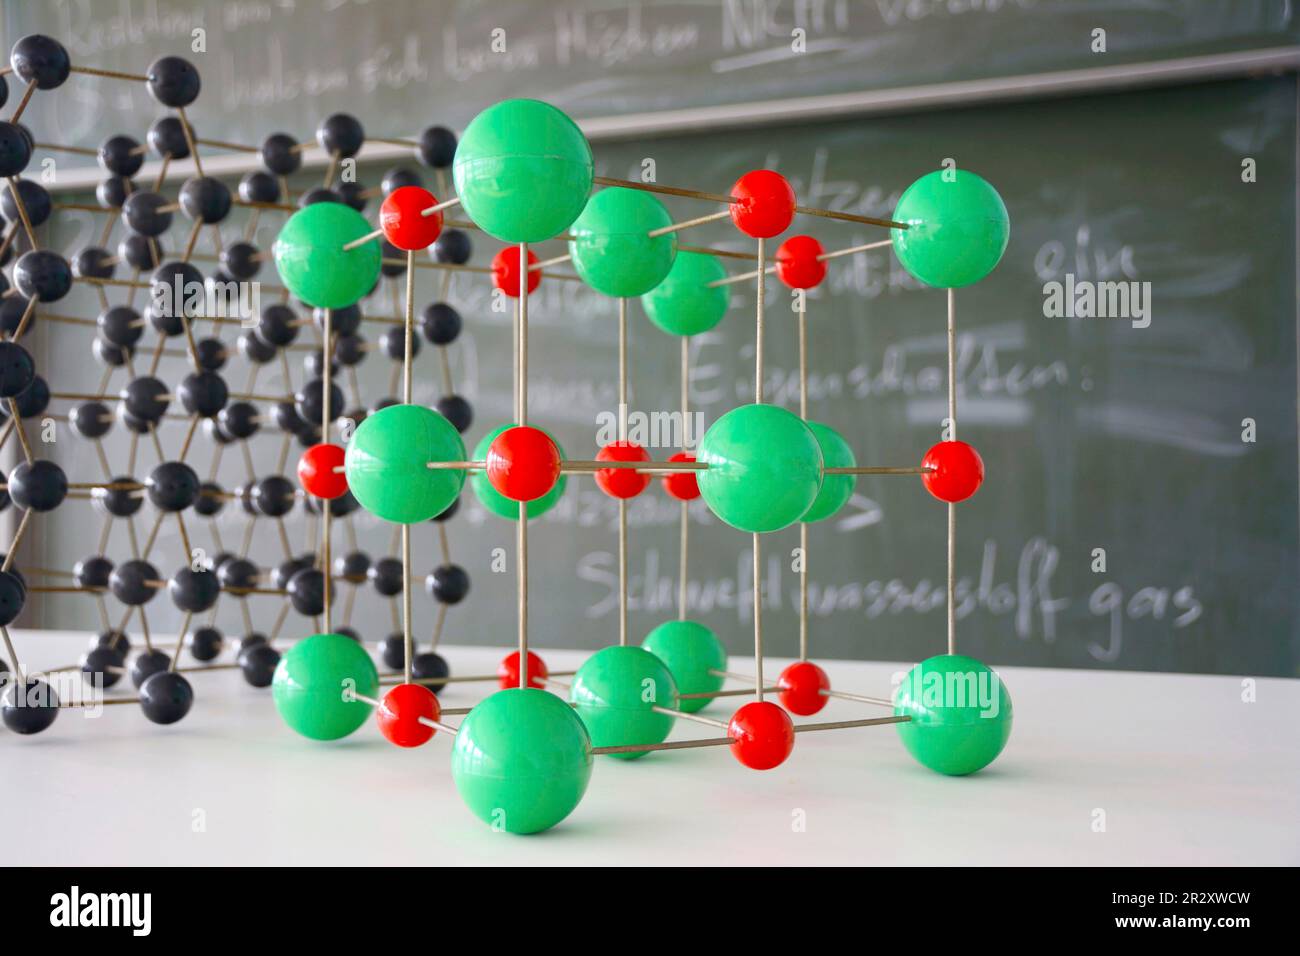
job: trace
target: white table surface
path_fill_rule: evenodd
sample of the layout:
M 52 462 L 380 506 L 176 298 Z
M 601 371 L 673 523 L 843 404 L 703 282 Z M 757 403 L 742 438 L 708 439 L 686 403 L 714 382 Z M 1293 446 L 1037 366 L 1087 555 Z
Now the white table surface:
M 599 757 L 586 797 L 570 817 L 548 833 L 526 838 L 491 831 L 463 807 L 449 775 L 449 741 L 440 735 L 420 749 L 401 750 L 385 742 L 372 722 L 346 740 L 324 744 L 300 738 L 279 721 L 268 690 L 249 688 L 234 669 L 191 676 L 197 699 L 191 715 L 169 728 L 150 724 L 135 705 L 109 707 L 95 720 L 69 709 L 43 734 L 23 738 L 0 728 L 0 811 L 8 856 L 33 864 L 253 865 L 258 864 L 769 864 L 797 865 L 1072 864 L 1300 864 L 1300 680 L 1257 680 L 1255 703 L 1242 702 L 1242 678 L 1002 668 L 1016 710 L 1010 744 L 991 768 L 967 778 L 945 778 L 916 765 L 889 726 L 801 734 L 791 758 L 774 772 L 750 772 L 721 747 L 660 753 L 633 762 Z M 14 640 L 27 670 L 73 663 L 87 644 L 87 635 L 16 631 Z M 823 662 L 837 689 L 888 697 L 897 663 Z M 491 673 L 503 649 L 444 647 L 455 674 Z M 441 695 L 445 707 L 470 706 L 490 690 L 487 684 L 454 684 Z M 851 719 L 887 711 L 836 700 L 813 720 Z M 586 654 L 540 649 L 551 670 L 572 670 Z M 708 727 L 678 721 L 674 739 L 717 735 Z M 705 712 L 724 717 L 739 702 L 723 699 Z M 126 677 L 109 696 L 134 693 Z M 749 673 L 753 663 L 736 657 L 732 668 Z M 1105 831 L 1096 832 L 1097 810 L 1105 813 Z M 770 676 L 785 662 L 772 659 Z

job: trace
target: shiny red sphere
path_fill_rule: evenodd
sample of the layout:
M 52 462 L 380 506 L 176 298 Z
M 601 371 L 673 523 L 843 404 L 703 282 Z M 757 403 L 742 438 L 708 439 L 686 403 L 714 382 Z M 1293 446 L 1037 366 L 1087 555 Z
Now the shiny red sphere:
M 500 250 L 493 258 L 491 264 L 493 287 L 502 290 L 508 297 L 519 298 L 520 278 L 519 246 L 509 246 Z M 528 273 L 527 286 L 528 293 L 532 294 L 539 286 L 541 279 L 541 270 L 530 269 Z M 527 261 L 530 266 L 540 261 L 530 249 L 527 253 Z
M 797 200 L 793 189 L 784 177 L 772 170 L 760 169 L 743 174 L 732 187 L 730 195 L 740 200 L 730 204 L 731 219 L 740 231 L 754 238 L 772 238 L 784 232 L 793 221 Z
M 384 695 L 375 713 L 382 735 L 395 745 L 402 747 L 417 747 L 427 742 L 435 734 L 435 729 L 421 722 L 419 718 L 436 721 L 440 720 L 440 705 L 435 695 L 425 685 L 405 683 L 394 686 Z
M 348 491 L 347 477 L 342 471 L 336 472 L 335 468 L 344 466 L 345 452 L 342 447 L 329 443 L 320 443 L 310 447 L 301 454 L 297 467 L 297 475 L 301 485 L 307 493 L 321 499 L 337 499 Z
M 665 475 L 662 479 L 663 487 L 670 496 L 681 501 L 689 501 L 698 498 L 700 494 L 696 473 L 692 471 L 682 471 Z M 669 457 L 668 462 L 695 462 L 697 457 L 687 452 L 679 452 Z
M 810 289 L 820 284 L 826 276 L 827 268 L 826 262 L 818 258 L 825 253 L 821 243 L 810 235 L 798 235 L 790 238 L 781 244 L 776 253 L 776 276 L 789 287 L 796 289 Z
M 728 736 L 732 738 L 731 750 L 736 759 L 749 768 L 759 770 L 771 769 L 783 763 L 792 751 L 794 744 L 794 726 L 786 711 L 771 701 L 752 701 L 735 712 L 728 726 Z
M 505 689 L 516 688 L 520 686 L 520 657 L 519 652 L 515 651 L 503 659 L 499 665 L 497 671 L 500 688 Z M 540 689 L 545 689 L 544 679 L 548 676 L 548 670 L 543 660 L 535 652 L 529 651 L 527 659 L 528 663 L 528 687 Z
M 437 240 L 442 230 L 443 217 L 441 212 L 425 216 L 423 211 L 437 204 L 437 199 L 433 194 L 419 186 L 404 186 L 390 192 L 381 205 L 380 212 L 380 226 L 387 241 L 399 249 L 409 251 L 426 249 Z
M 540 429 L 528 426 L 515 426 L 505 430 L 493 440 L 486 455 L 486 473 L 489 483 L 500 493 L 511 500 L 527 502 L 542 497 L 554 487 L 560 475 L 561 460 L 559 451 L 554 441 Z
M 632 468 L 608 468 L 597 471 L 594 477 L 599 488 L 612 497 L 622 499 L 629 499 L 637 496 L 648 487 L 652 477 Z M 601 449 L 597 456 L 598 461 L 650 462 L 651 458 L 647 450 L 635 442 L 625 441 L 615 441 Z
M 984 464 L 979 454 L 973 447 L 962 441 L 943 441 L 931 447 L 922 459 L 922 467 L 932 469 L 922 475 L 923 484 L 932 495 L 940 500 L 952 503 L 967 499 L 979 489 L 984 477 Z
M 829 698 L 822 692 L 830 690 L 830 681 L 824 670 L 812 662 L 800 661 L 790 665 L 783 670 L 777 682 L 780 689 L 780 698 L 783 706 L 792 713 L 804 716 L 812 715 L 823 709 Z

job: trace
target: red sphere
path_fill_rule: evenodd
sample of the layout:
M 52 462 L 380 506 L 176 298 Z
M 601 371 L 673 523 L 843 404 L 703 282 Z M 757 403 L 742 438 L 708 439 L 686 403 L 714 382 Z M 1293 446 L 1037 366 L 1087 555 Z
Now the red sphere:
M 440 705 L 435 695 L 425 685 L 405 683 L 394 686 L 384 696 L 376 712 L 377 721 L 382 734 L 392 743 L 401 747 L 417 747 L 431 739 L 436 729 L 420 722 L 419 718 L 435 721 L 440 719 Z
M 785 231 L 790 225 L 795 214 L 796 197 L 793 189 L 785 178 L 774 171 L 762 169 L 749 172 L 741 176 L 733 186 L 730 195 L 740 200 L 730 204 L 731 219 L 739 230 L 754 238 L 772 238 Z
M 682 501 L 694 500 L 699 497 L 700 492 L 696 475 L 694 471 L 680 471 L 663 476 L 662 483 L 667 493 L 672 497 Z M 679 452 L 669 457 L 668 462 L 695 462 L 697 457 L 687 452 Z
M 982 459 L 973 447 L 962 441 L 943 441 L 930 448 L 922 459 L 922 467 L 932 469 L 922 474 L 923 484 L 934 497 L 946 502 L 958 502 L 969 498 L 980 486 L 984 477 L 984 465 Z
M 497 436 L 490 445 L 486 457 L 486 474 L 489 482 L 500 493 L 511 500 L 527 502 L 542 497 L 554 487 L 560 475 L 561 460 L 559 451 L 554 441 L 540 429 L 528 426 L 516 426 L 507 429 Z
M 500 688 L 505 689 L 516 688 L 520 686 L 520 657 L 519 652 L 515 651 L 502 660 L 498 667 L 497 672 Z M 528 687 L 540 689 L 545 689 L 544 679 L 548 676 L 548 670 L 544 662 L 537 654 L 529 650 L 527 659 L 528 665 Z
M 651 476 L 630 468 L 608 468 L 597 471 L 594 477 L 599 488 L 612 497 L 623 499 L 630 499 L 640 494 L 650 484 Z M 651 458 L 646 450 L 637 443 L 629 441 L 615 441 L 601 449 L 597 456 L 598 461 L 650 462 Z
M 387 241 L 399 249 L 407 251 L 426 249 L 438 239 L 443 225 L 443 217 L 441 212 L 425 216 L 423 211 L 437 204 L 436 196 L 419 186 L 404 186 L 390 192 L 380 207 L 380 226 Z
M 781 244 L 776 253 L 776 276 L 789 287 L 796 289 L 807 289 L 814 288 L 822 282 L 826 275 L 827 267 L 825 260 L 818 259 L 824 252 L 822 245 L 813 237 L 806 235 L 799 235 L 790 238 Z
M 502 290 L 508 297 L 519 298 L 519 279 L 520 267 L 518 246 L 509 246 L 500 250 L 493 258 L 491 264 L 493 287 Z M 528 293 L 532 294 L 539 286 L 541 279 L 541 270 L 530 269 L 528 273 L 527 286 Z M 527 253 L 527 261 L 530 266 L 540 261 L 530 249 Z
M 787 712 L 770 701 L 752 701 L 735 712 L 728 726 L 728 734 L 732 739 L 731 750 L 736 759 L 749 768 L 759 770 L 771 769 L 782 764 L 792 751 L 794 744 L 794 726 Z
M 822 710 L 829 698 L 822 692 L 830 690 L 830 681 L 824 670 L 817 665 L 807 661 L 801 661 L 790 665 L 784 669 L 778 680 L 782 705 L 792 713 L 804 716 L 809 716 Z
M 347 477 L 342 471 L 336 472 L 334 468 L 341 468 L 345 461 L 345 450 L 336 444 L 320 443 L 309 447 L 301 456 L 297 466 L 297 474 L 301 485 L 307 493 L 321 499 L 337 499 L 348 491 Z

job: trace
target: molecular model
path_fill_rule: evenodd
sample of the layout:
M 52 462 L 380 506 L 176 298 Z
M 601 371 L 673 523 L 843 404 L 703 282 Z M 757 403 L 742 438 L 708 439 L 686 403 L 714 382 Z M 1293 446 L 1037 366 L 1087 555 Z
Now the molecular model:
M 195 134 L 186 111 L 201 91 L 199 73 L 184 59 L 164 56 L 140 76 L 72 65 L 65 48 L 47 36 L 21 38 L 0 78 L 0 107 L 7 98 L 10 73 L 25 85 L 22 101 L 0 128 L 0 173 L 7 182 L 0 203 L 6 222 L 0 261 L 13 264 L 12 281 L 0 280 L 0 448 L 16 433 L 23 459 L 1 483 L 0 506 L 23 509 L 0 571 L 0 629 L 9 661 L 0 661 L 5 687 L 0 713 L 7 728 L 26 735 L 48 729 L 62 709 L 90 704 L 56 692 L 49 677 L 79 670 L 90 687 L 103 691 L 128 675 L 139 696 L 106 698 L 95 703 L 138 704 L 149 721 L 176 723 L 194 706 L 193 673 L 237 667 L 254 687 L 269 687 L 282 654 L 275 646 L 290 610 L 313 620 L 313 629 L 362 639 L 349 623 L 358 589 L 368 584 L 389 601 L 396 623 L 399 598 L 411 609 L 404 562 L 394 556 L 374 558 L 358 547 L 352 517 L 358 505 L 338 472 L 343 450 L 328 441 L 332 429 L 352 428 L 368 415 L 355 369 L 374 350 L 394 360 L 391 393 L 404 366 L 409 386 L 412 355 L 421 343 L 400 318 L 352 305 L 302 316 L 283 287 L 260 284 L 268 300 L 255 315 L 212 313 L 196 293 L 255 281 L 267 257 L 253 242 L 261 215 L 293 213 L 288 177 L 299 170 L 307 143 L 277 132 L 260 147 L 219 146 L 258 154 L 264 168 L 242 177 L 236 195 L 220 179 L 204 175 L 199 146 L 214 145 Z M 38 142 L 20 121 L 36 90 L 53 90 L 74 74 L 145 84 L 155 101 L 172 111 L 149 127 L 146 146 L 126 134 L 111 136 L 97 149 Z M 21 616 L 29 592 L 88 595 L 95 601 L 102 627 L 79 664 L 25 675 L 7 628 Z M 457 511 L 454 500 L 433 516 L 443 560 L 424 581 L 439 606 L 430 649 L 410 656 L 400 626 L 378 645 L 382 665 L 437 686 L 451 669 L 436 649 L 448 608 L 466 599 L 470 577 L 451 557 L 444 522 Z M 70 571 L 17 567 L 17 547 L 42 517 L 71 499 L 88 499 L 105 518 L 97 549 Z M 93 331 L 93 355 L 105 369 L 97 391 L 58 391 L 37 374 L 31 354 L 19 342 L 35 327 L 46 323 Z M 96 191 L 98 207 L 56 202 L 39 183 L 20 177 L 38 149 L 94 155 L 108 175 Z M 104 476 L 94 481 L 71 482 L 60 464 L 39 455 L 22 422 L 47 416 L 53 402 L 75 401 L 66 418 L 79 438 L 92 442 Z M 303 191 L 296 202 L 364 208 L 372 195 L 354 181 L 336 181 L 338 162 L 360 151 L 365 135 L 356 119 L 339 113 L 321 124 L 315 140 L 335 158 L 322 185 Z M 453 390 L 446 352 L 463 327 L 444 281 L 441 298 L 423 310 L 421 332 L 439 352 L 444 395 L 435 403 L 441 417 L 464 431 L 474 418 L 471 406 Z M 36 231 L 61 209 L 80 209 L 105 216 L 98 241 L 67 258 L 40 245 Z M 442 182 L 454 156 L 455 134 L 434 126 L 409 144 L 416 158 Z M 184 615 L 173 649 L 155 646 L 145 607 L 163 590 Z M 218 661 L 227 642 L 215 623 L 221 598 L 237 604 L 244 627 L 233 663 Z M 257 472 L 249 442 L 272 423 L 282 434 L 276 472 Z M 472 254 L 467 233 L 447 228 L 432 251 L 438 263 L 465 264 Z M 166 578 L 156 565 L 156 540 L 165 521 L 174 521 L 184 553 L 171 556 L 179 570 Z M 248 516 L 241 548 L 227 550 L 214 519 L 229 504 Z M 265 570 L 249 558 L 257 528 L 272 526 L 284 560 Z M 295 554 L 285 524 L 301 502 L 321 540 Z M 56 312 L 75 283 L 93 289 L 101 310 L 96 318 Z M 215 481 L 224 452 L 237 446 L 246 467 L 246 481 L 229 491 Z M 113 469 L 103 441 L 117 422 L 131 434 L 125 469 Z M 172 201 L 161 194 L 168 167 L 190 157 L 196 170 Z M 260 595 L 275 597 L 281 607 L 269 632 L 258 631 L 249 604 Z M 380 268 L 393 294 L 408 265 L 390 248 Z M 401 166 L 385 176 L 384 195 L 422 180 L 418 170 Z M 192 465 L 198 432 L 214 447 L 207 481 Z M 222 226 L 235 208 L 249 211 L 241 239 L 223 242 Z M 115 563 L 107 555 L 114 525 L 125 524 L 129 558 Z M 177 211 L 190 221 L 189 233 L 171 253 L 164 246 Z M 249 366 L 242 393 L 229 385 L 231 347 Z M 279 367 L 283 394 L 255 394 L 260 373 Z M 150 151 L 161 161 L 156 181 L 147 187 L 134 181 Z M 351 543 L 346 553 L 331 556 L 331 526 L 341 522 Z M 191 549 L 194 521 L 209 525 L 212 549 Z M 307 380 L 294 389 L 288 353 L 304 354 Z M 141 439 L 152 445 L 158 462 L 142 475 L 137 469 Z M 184 425 L 169 455 L 159 431 L 171 419 Z M 162 379 L 168 358 L 189 365 L 173 388 Z M 155 513 L 142 539 L 133 520 L 148 501 Z M 305 447 L 296 465 L 300 491 L 286 472 L 294 443 Z M 360 335 L 362 320 L 386 328 L 373 346 Z M 296 344 L 303 328 L 318 330 L 319 345 Z M 107 250 L 119 220 L 126 231 L 114 255 Z M 144 646 L 133 646 L 127 627 L 137 617 Z M 107 596 L 124 606 L 120 621 L 111 621 Z M 351 406 L 335 377 L 348 374 Z M 110 388 L 118 368 L 128 379 L 118 391 Z M 343 589 L 341 621 L 335 626 L 338 590 Z M 206 278 L 195 262 L 215 262 Z M 187 645 L 195 664 L 180 666 Z M 157 335 L 152 345 L 141 343 L 149 328 Z M 206 231 L 213 252 L 199 251 Z M 167 414 L 177 400 L 185 414 Z
M 778 767 L 791 755 L 797 734 L 894 723 L 906 748 L 922 765 L 944 774 L 972 774 L 996 759 L 1011 733 L 1012 703 L 999 678 L 984 663 L 956 653 L 954 602 L 955 505 L 977 492 L 984 467 L 976 450 L 958 439 L 954 377 L 954 289 L 979 281 L 997 265 L 1009 240 L 1009 217 L 998 192 L 974 172 L 949 168 L 924 175 L 903 192 L 891 220 L 801 206 L 788 181 L 774 170 L 753 170 L 721 194 L 596 176 L 590 145 L 576 124 L 560 110 L 536 100 L 513 99 L 486 108 L 466 127 L 449 160 L 453 180 L 432 192 L 413 182 L 387 191 L 375 224 L 347 201 L 307 201 L 287 218 L 271 250 L 284 290 L 319 315 L 323 349 L 389 268 L 405 267 L 401 401 L 371 412 L 339 444 L 331 443 L 334 405 L 326 359 L 302 416 L 322 424 L 299 475 L 307 500 L 349 501 L 400 530 L 401 647 L 383 657 L 402 673 L 390 688 L 365 645 L 325 621 L 279 656 L 271 678 L 273 702 L 286 725 L 311 740 L 334 740 L 358 730 L 374 712 L 381 734 L 399 747 L 423 746 L 439 735 L 451 737 L 451 776 L 468 809 L 492 827 L 520 834 L 550 829 L 575 809 L 588 786 L 596 755 L 632 760 L 660 750 L 727 746 L 740 764 L 759 771 Z M 810 656 L 806 564 L 801 572 L 799 659 L 770 683 L 765 671 L 760 569 L 763 535 L 798 524 L 805 558 L 812 526 L 832 516 L 849 500 L 858 475 L 918 476 L 931 495 L 948 504 L 948 652 L 916 664 L 891 699 L 840 691 Z M 807 417 L 806 291 L 820 285 L 834 259 L 886 245 L 920 282 L 947 290 L 948 436 L 913 466 L 862 466 L 842 435 Z M 490 273 L 494 287 L 513 299 L 513 420 L 497 425 L 469 454 L 455 415 L 412 402 L 415 254 L 445 241 L 452 213 L 504 245 L 486 270 L 449 258 L 436 268 Z M 411 531 L 453 509 L 466 483 L 488 511 L 514 523 L 518 642 L 493 675 L 427 677 L 419 671 L 411 618 Z M 586 475 L 618 503 L 619 634 L 572 673 L 552 672 L 529 646 L 529 523 L 554 506 L 570 477 Z M 717 417 L 695 448 L 657 461 L 628 435 L 628 301 L 636 297 L 653 326 L 682 340 L 682 412 L 686 412 L 689 337 L 713 330 L 728 311 L 730 285 L 752 282 L 756 291 L 754 401 Z M 580 281 L 608 299 L 619 330 L 617 438 L 588 458 L 570 459 L 529 409 L 529 296 L 547 280 Z M 716 634 L 687 615 L 687 503 L 697 497 L 726 525 L 749 536 L 753 558 L 753 661 L 750 673 L 734 667 Z M 678 614 L 634 644 L 628 631 L 627 504 L 657 479 L 682 508 Z M 794 291 L 799 335 L 800 406 L 797 412 L 764 401 L 765 282 L 770 274 Z M 768 249 L 800 216 L 882 227 L 889 239 L 830 251 L 811 235 L 794 235 Z M 756 243 L 751 254 L 685 244 L 689 229 L 725 219 Z M 436 692 L 452 681 L 498 680 L 500 688 L 469 708 L 443 708 Z M 794 721 L 818 714 L 831 697 L 885 709 L 886 715 L 834 722 Z M 700 201 L 713 211 L 675 223 L 657 195 Z M 713 729 L 711 737 L 668 741 L 678 719 Z M 330 567 L 330 506 L 322 506 L 318 565 Z M 706 707 L 732 697 L 749 697 L 724 720 L 704 714 Z M 529 246 L 553 240 L 567 243 L 567 253 L 542 260 Z M 745 271 L 728 276 L 724 259 L 740 260 Z M 567 262 L 575 273 L 552 271 Z

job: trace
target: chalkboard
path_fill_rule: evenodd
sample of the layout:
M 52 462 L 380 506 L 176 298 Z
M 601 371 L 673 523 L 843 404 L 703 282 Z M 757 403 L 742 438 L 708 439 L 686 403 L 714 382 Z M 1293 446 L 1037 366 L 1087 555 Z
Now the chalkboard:
M 744 170 L 769 164 L 788 175 L 806 204 L 887 216 L 904 187 L 946 158 L 984 175 L 1003 192 L 1014 224 L 1008 253 L 989 279 L 956 295 L 960 434 L 982 452 L 989 476 L 979 494 L 958 508 L 958 647 L 995 663 L 1294 676 L 1300 671 L 1300 521 L 1297 497 L 1296 224 L 1296 81 L 1290 76 L 1055 101 L 597 146 L 599 173 L 629 177 L 653 157 L 659 182 L 722 192 Z M 843 431 L 863 464 L 913 465 L 938 437 L 945 410 L 944 292 L 917 287 L 886 249 L 834 261 L 826 285 L 810 298 L 810 416 Z M 944 648 L 945 510 L 911 477 L 862 478 L 845 512 L 809 531 L 814 655 L 915 661 Z M 559 507 L 534 523 L 531 609 L 536 647 L 597 647 L 617 638 L 615 506 L 586 478 L 575 478 Z M 546 279 L 531 303 L 531 418 L 551 428 L 573 458 L 594 454 L 596 415 L 616 402 L 616 306 L 577 283 Z M 472 575 L 471 595 L 447 617 L 446 641 L 507 645 L 514 639 L 513 525 L 484 513 L 470 494 L 448 528 L 453 555 Z M 464 314 L 468 329 L 451 351 L 454 380 L 476 409 L 469 444 L 511 415 L 509 316 L 494 311 L 485 279 L 459 273 L 447 296 Z M 751 647 L 749 537 L 717 523 L 697 501 L 691 510 L 691 615 L 710 625 L 738 655 Z M 631 631 L 635 639 L 675 613 L 678 507 L 655 487 L 630 504 Z M 752 396 L 754 289 L 738 285 L 726 320 L 692 344 L 691 404 L 709 421 Z M 1120 319 L 1046 317 L 1044 284 L 1075 279 L 1151 282 L 1151 321 L 1145 329 Z M 630 315 L 632 407 L 646 411 L 677 408 L 679 343 L 653 328 L 636 301 Z M 796 652 L 798 578 L 790 569 L 796 529 L 765 536 L 766 646 L 773 655 Z M 784 287 L 770 282 L 766 357 L 768 399 L 796 408 L 796 329 Z M 41 522 L 29 563 L 65 568 L 93 549 L 99 522 L 81 502 Z M 34 332 L 39 366 L 56 382 L 98 382 L 85 330 L 43 321 Z M 91 602 L 61 597 L 44 602 L 38 621 L 49 627 L 95 627 Z M 804 218 L 795 223 L 836 249 L 881 237 L 870 228 Z M 99 474 L 94 452 L 63 427 L 53 451 L 75 475 Z M 389 629 L 388 608 L 369 590 L 357 599 L 353 621 L 374 641 Z M 51 243 L 75 246 L 97 235 L 102 218 L 64 211 Z M 430 402 L 440 393 L 436 360 L 427 346 L 417 360 L 416 400 Z M 369 397 L 389 391 L 392 363 L 374 354 L 359 369 Z M 391 529 L 363 515 L 355 524 L 363 548 L 393 554 Z M 727 225 L 693 230 L 688 241 L 736 250 L 752 248 Z M 281 558 L 275 533 L 265 526 L 254 535 L 253 554 L 264 566 Z M 439 562 L 431 526 L 414 534 L 417 569 Z M 252 441 L 258 469 L 274 468 L 280 440 L 267 434 Z M 269 630 L 278 608 L 273 598 L 251 598 L 255 626 Z M 240 540 L 244 520 L 230 507 L 219 521 L 227 547 Z M 238 454 L 224 456 L 219 479 L 229 487 L 245 479 Z M 94 315 L 95 297 L 79 289 L 59 311 Z M 423 594 L 416 601 L 417 633 L 428 634 L 436 609 Z M 179 624 L 164 597 L 149 607 L 158 630 Z M 440 294 L 434 272 L 419 272 L 418 306 Z M 164 566 L 180 553 L 170 524 L 158 538 Z M 257 380 L 259 392 L 284 388 L 274 364 Z M 498 244 L 476 233 L 475 262 L 486 263 Z M 244 626 L 230 601 L 219 619 L 234 634 Z M 701 205 L 672 199 L 674 218 L 701 214 Z M 161 441 L 174 454 L 183 427 L 169 422 Z M 266 214 L 257 241 L 269 246 L 279 221 Z M 369 307 L 372 314 L 393 314 L 388 288 Z M 124 468 L 125 441 L 115 433 L 108 452 Z M 296 548 L 309 532 L 301 514 L 290 524 Z M 504 549 L 507 572 L 492 572 L 494 549 Z M 367 168 L 360 178 L 374 185 L 384 169 Z M 166 374 L 179 375 L 182 359 L 167 357 Z M 1256 181 L 1243 182 L 1243 161 L 1251 159 Z M 120 528 L 109 551 L 128 547 Z
M 1089 0 L 682 0 L 633 3 L 611 0 L 404 3 L 355 0 L 50 0 L 4 4 L 4 50 L 25 33 L 45 32 L 63 39 L 78 64 L 137 73 L 163 53 L 183 55 L 197 63 L 205 88 L 190 118 L 204 138 L 256 145 L 273 129 L 308 139 L 318 118 L 340 109 L 357 113 L 375 135 L 408 136 L 432 122 L 460 128 L 486 103 L 532 89 L 578 118 L 594 118 L 1145 62 L 1210 53 L 1295 45 L 1300 33 L 1293 6 L 1285 0 L 1174 0 L 1101 6 Z M 75 76 L 31 121 L 38 141 L 91 145 L 124 130 L 140 138 L 159 109 L 139 84 Z M 65 168 L 88 164 L 85 156 L 58 156 Z M 1097 52 L 1094 30 L 1105 30 L 1104 52 Z M 195 53 L 196 29 L 204 47 Z

